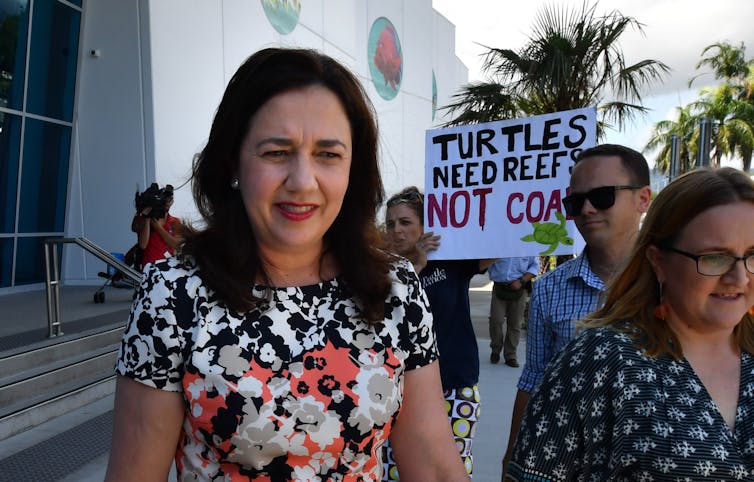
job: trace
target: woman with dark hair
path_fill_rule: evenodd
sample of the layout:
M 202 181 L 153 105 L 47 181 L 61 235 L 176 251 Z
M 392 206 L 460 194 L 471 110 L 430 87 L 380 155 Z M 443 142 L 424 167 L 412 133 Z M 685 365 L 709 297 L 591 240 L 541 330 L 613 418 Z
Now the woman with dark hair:
M 604 307 L 586 318 L 579 333 L 550 365 L 529 402 L 506 476 L 514 481 L 637 480 L 665 481 L 752 480 L 754 473 L 754 324 L 750 314 L 754 300 L 754 183 L 746 174 L 731 168 L 695 170 L 680 177 L 663 189 L 650 206 L 631 256 L 622 271 L 608 286 Z
M 373 219 L 383 194 L 377 163 L 377 128 L 372 106 L 354 75 L 330 57 L 308 50 L 270 48 L 257 52 L 244 62 L 231 79 L 215 116 L 207 144 L 194 164 L 194 196 L 207 227 L 189 235 L 178 256 L 153 264 L 145 273 L 122 343 L 117 366 L 114 439 L 106 480 L 165 480 L 174 456 L 180 480 L 380 480 L 382 444 L 392 436 L 401 468 L 415 480 L 467 480 L 458 458 L 444 417 L 432 322 L 425 297 L 408 264 L 376 248 L 378 236 Z
M 440 237 L 423 230 L 424 208 L 424 195 L 415 187 L 411 185 L 387 200 L 385 224 L 388 250 L 406 258 L 411 262 L 426 292 L 432 312 L 440 357 L 439 362 L 441 379 L 447 412 L 457 449 L 469 475 L 473 473 L 472 444 L 480 409 L 480 397 L 477 385 L 479 377 L 479 363 L 478 348 L 470 313 L 469 287 L 472 276 L 484 271 L 495 260 L 427 260 L 427 254 L 440 246 Z M 390 444 L 386 446 L 386 468 L 383 480 L 414 480 L 406 474 L 399 464 L 396 468 L 391 451 L 395 441 L 391 438 Z

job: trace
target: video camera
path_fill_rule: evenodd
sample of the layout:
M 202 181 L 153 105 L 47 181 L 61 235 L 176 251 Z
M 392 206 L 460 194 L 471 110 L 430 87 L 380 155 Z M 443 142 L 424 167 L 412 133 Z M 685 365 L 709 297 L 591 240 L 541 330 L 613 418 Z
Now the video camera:
M 163 188 L 159 188 L 158 183 L 153 183 L 141 193 L 136 190 L 135 199 L 135 207 L 138 215 L 144 216 L 149 218 L 158 219 L 164 218 L 168 210 L 167 204 L 173 197 L 173 186 L 168 184 Z

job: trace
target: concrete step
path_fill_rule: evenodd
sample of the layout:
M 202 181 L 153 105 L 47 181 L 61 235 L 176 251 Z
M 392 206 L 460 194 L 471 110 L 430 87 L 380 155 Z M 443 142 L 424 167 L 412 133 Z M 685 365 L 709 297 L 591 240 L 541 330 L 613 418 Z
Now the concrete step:
M 115 375 L 83 386 L 35 405 L 0 418 L 0 444 L 14 436 L 22 436 L 26 432 L 46 422 L 51 421 L 96 401 L 112 395 L 115 389 Z
M 16 482 L 61 481 L 80 471 L 98 457 L 107 456 L 112 436 L 112 420 L 113 396 L 108 396 L 57 417 L 19 434 L 0 441 L 0 481 Z M 106 459 L 101 465 L 98 482 L 104 479 Z M 86 477 L 70 481 L 83 482 Z
M 86 358 L 88 353 L 96 351 L 104 347 L 118 346 L 124 329 L 120 324 L 115 327 L 102 331 L 95 331 L 78 335 L 59 340 L 51 339 L 53 343 L 49 342 L 36 346 L 26 347 L 25 351 L 21 351 L 5 356 L 0 355 L 0 387 L 37 375 Z
M 0 353 L 0 440 L 21 432 L 50 419 L 59 416 L 114 392 L 114 366 L 123 329 L 121 324 L 101 329 L 44 341 L 23 351 Z
M 117 347 L 113 346 L 108 346 L 50 365 L 49 369 L 32 376 L 0 387 L 0 417 L 28 408 L 45 401 L 60 396 L 97 381 L 113 376 Z

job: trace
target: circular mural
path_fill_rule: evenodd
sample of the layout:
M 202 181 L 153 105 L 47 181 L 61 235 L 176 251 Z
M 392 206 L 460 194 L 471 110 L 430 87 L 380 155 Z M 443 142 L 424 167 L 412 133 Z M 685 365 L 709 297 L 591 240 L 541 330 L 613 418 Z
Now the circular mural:
M 367 47 L 370 71 L 373 83 L 380 96 L 387 100 L 393 99 L 399 91 L 402 78 L 403 62 L 401 46 L 395 27 L 387 18 L 380 17 L 374 21 L 370 30 Z
M 301 0 L 261 0 L 262 7 L 268 20 L 275 30 L 284 35 L 292 32 L 298 23 L 301 6 Z
M 437 85 L 436 78 L 434 70 L 432 72 L 432 121 L 434 121 L 437 108 Z

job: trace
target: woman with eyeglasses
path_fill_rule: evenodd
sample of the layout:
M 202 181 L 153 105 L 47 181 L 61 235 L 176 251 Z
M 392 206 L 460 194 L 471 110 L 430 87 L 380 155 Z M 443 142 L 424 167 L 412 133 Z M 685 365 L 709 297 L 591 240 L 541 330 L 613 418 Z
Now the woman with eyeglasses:
M 473 470 L 472 443 L 480 408 L 480 398 L 477 386 L 479 375 L 478 348 L 470 314 L 469 285 L 473 276 L 484 271 L 495 260 L 427 260 L 427 253 L 437 249 L 440 244 L 440 237 L 423 230 L 424 208 L 424 195 L 415 187 L 411 185 L 387 200 L 385 224 L 387 249 L 411 261 L 427 295 L 432 313 L 440 357 L 439 361 L 441 377 L 449 419 L 458 450 L 470 476 Z M 388 462 L 383 480 L 411 480 L 402 471 L 399 475 L 393 459 L 392 444 L 386 447 L 386 455 L 384 459 Z
M 549 366 L 542 381 L 529 402 L 506 476 L 513 481 L 638 480 L 669 481 L 754 480 L 754 320 L 751 315 L 754 300 L 754 183 L 746 174 L 731 168 L 695 170 L 676 179 L 660 193 L 651 204 L 628 262 L 608 286 L 604 306 L 586 319 L 578 334 Z

